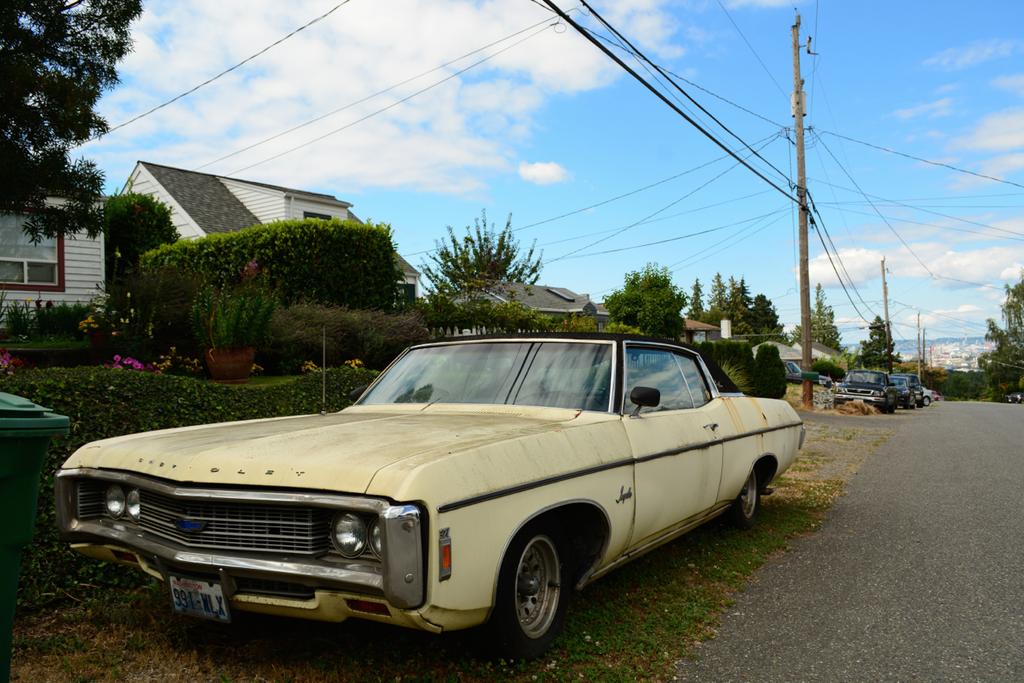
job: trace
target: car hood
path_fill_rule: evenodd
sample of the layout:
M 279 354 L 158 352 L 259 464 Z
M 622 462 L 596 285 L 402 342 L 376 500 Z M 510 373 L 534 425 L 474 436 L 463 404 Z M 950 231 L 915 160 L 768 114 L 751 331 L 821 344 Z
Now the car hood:
M 64 465 L 65 469 L 83 467 L 125 470 L 182 482 L 312 488 L 352 493 L 364 493 L 377 471 L 413 456 L 440 458 L 490 443 L 559 429 L 562 425 L 603 415 L 564 409 L 503 406 L 451 405 L 426 406 L 388 406 L 352 407 L 339 413 L 236 422 L 171 429 L 124 436 L 90 443 L 77 450 Z

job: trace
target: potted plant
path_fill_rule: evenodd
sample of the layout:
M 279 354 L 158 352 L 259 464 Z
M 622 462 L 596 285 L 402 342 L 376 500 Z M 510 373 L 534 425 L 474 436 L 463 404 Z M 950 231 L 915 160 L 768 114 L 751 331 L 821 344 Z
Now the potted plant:
M 116 334 L 114 322 L 116 316 L 112 310 L 109 297 L 105 294 L 99 294 L 90 301 L 90 311 L 86 318 L 78 323 L 78 329 L 89 339 L 91 347 L 95 350 L 105 349 L 109 344 L 112 336 Z
M 200 291 L 192 305 L 193 325 L 199 344 L 203 349 L 206 364 L 212 378 L 221 383 L 246 383 L 253 367 L 256 347 L 266 339 L 271 318 L 276 306 L 274 298 L 258 287 L 243 287 L 232 291 L 218 290 L 208 285 Z

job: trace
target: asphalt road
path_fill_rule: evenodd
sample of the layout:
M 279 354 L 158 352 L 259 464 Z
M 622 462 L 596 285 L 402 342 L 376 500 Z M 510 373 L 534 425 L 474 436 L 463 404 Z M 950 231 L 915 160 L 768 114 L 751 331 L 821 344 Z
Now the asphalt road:
M 818 533 L 796 542 L 791 551 L 765 567 L 724 616 L 717 638 L 702 645 L 695 660 L 680 663 L 678 681 L 1024 681 L 1024 406 L 946 402 L 925 410 L 899 412 L 897 433 L 864 463 Z

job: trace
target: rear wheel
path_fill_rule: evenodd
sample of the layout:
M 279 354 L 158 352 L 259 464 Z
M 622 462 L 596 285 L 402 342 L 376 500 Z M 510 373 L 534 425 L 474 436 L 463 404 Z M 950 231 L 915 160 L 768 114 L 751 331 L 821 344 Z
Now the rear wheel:
M 929 406 L 931 402 L 931 398 L 927 396 L 925 396 L 922 401 L 923 405 L 923 407 L 927 407 Z
M 743 529 L 750 529 L 753 525 L 760 506 L 760 496 L 756 468 L 750 473 L 740 493 L 733 502 L 728 513 L 730 521 L 734 526 Z
M 560 529 L 551 523 L 531 523 L 519 533 L 509 547 L 501 567 L 495 604 L 488 627 L 493 637 L 491 645 L 497 656 L 513 659 L 533 659 L 544 653 L 561 632 L 572 586 L 569 559 Z

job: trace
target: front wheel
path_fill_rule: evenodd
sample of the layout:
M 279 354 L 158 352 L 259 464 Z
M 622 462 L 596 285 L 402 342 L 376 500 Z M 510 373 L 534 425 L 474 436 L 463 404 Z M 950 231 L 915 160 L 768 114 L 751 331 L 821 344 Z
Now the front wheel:
M 509 546 L 500 571 L 495 605 L 488 626 L 493 637 L 492 648 L 497 656 L 513 659 L 533 659 L 543 654 L 561 632 L 572 586 L 569 559 L 565 554 L 566 545 L 558 528 L 551 524 L 530 524 L 519 533 Z
M 926 396 L 925 396 L 922 401 L 923 407 L 927 407 L 930 405 L 931 401 L 930 397 Z
M 735 526 L 742 529 L 751 529 L 759 509 L 760 499 L 756 470 L 752 470 L 739 494 L 732 504 L 728 511 L 730 522 Z

